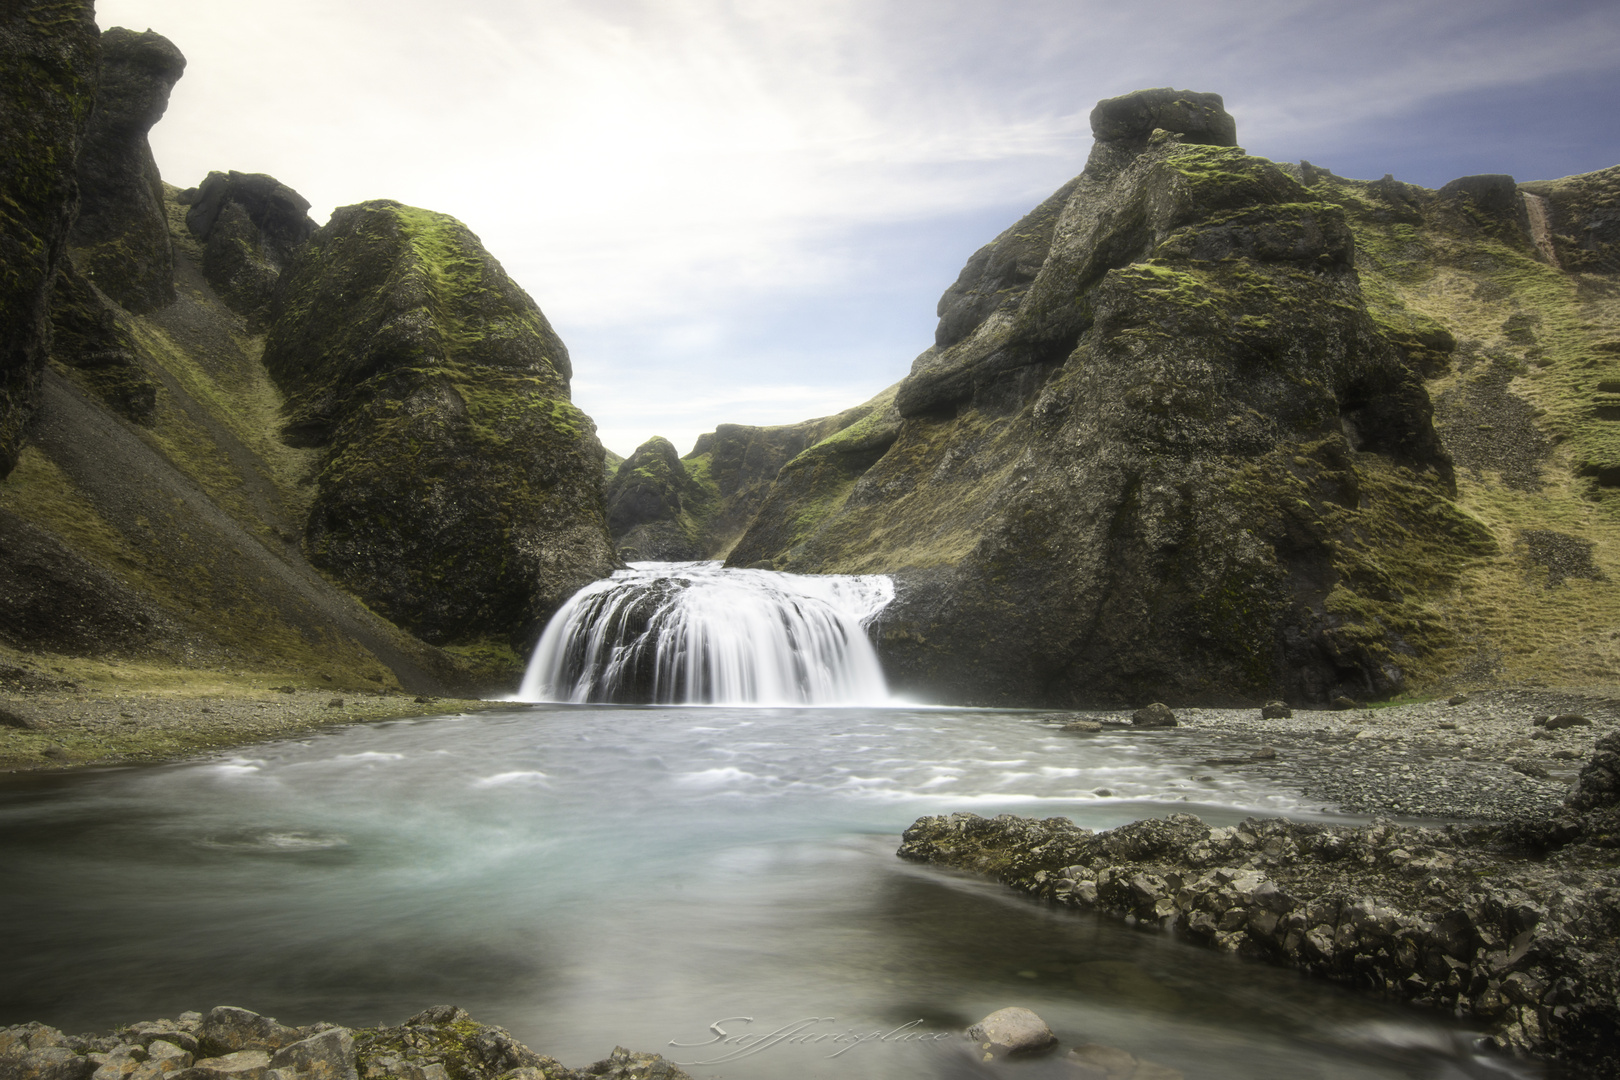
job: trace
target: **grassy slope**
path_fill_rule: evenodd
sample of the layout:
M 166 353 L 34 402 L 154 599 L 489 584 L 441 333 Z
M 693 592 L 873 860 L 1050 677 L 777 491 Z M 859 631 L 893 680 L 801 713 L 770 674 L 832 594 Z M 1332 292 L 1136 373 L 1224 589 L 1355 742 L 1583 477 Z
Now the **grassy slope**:
M 150 316 L 125 316 L 147 371 L 159 385 L 155 423 L 148 429 L 107 417 L 143 443 L 264 550 L 250 552 L 261 564 L 257 569 L 213 545 L 218 534 L 180 522 L 155 499 L 148 512 L 122 513 L 101 493 L 87 491 L 39 446 L 27 447 L 16 471 L 0 485 L 1 506 L 67 539 L 74 550 L 127 584 L 132 591 L 183 628 L 183 639 L 157 642 L 149 655 L 122 657 L 38 656 L 0 647 L 0 664 L 44 667 L 85 686 L 167 689 L 181 683 L 223 682 L 248 688 L 280 682 L 317 688 L 398 689 L 401 667 L 443 683 L 467 685 L 489 661 L 510 668 L 514 657 L 452 656 L 424 645 L 371 613 L 313 573 L 297 547 L 313 489 L 309 482 L 318 451 L 290 448 L 281 441 L 282 400 L 258 359 L 264 342 L 222 304 L 196 270 L 202 253 L 183 225 L 183 209 L 171 201 L 171 231 L 177 256 L 180 301 Z M 55 371 L 93 403 L 93 389 L 75 369 L 53 364 Z M 108 460 L 105 471 L 116 478 L 127 462 Z
M 1604 278 L 1566 273 L 1538 258 L 1534 250 L 1464 212 L 1448 215 L 1429 191 L 1410 190 L 1423 221 L 1393 221 L 1373 184 L 1320 176 L 1313 186 L 1319 196 L 1347 207 L 1358 242 L 1357 266 L 1370 307 L 1389 325 L 1435 322 L 1455 335 L 1459 348 L 1428 383 L 1441 439 L 1457 459 L 1458 507 L 1484 524 L 1498 540 L 1498 553 L 1470 560 L 1452 588 L 1429 598 L 1430 606 L 1454 633 L 1456 646 L 1427 660 L 1411 673 L 1417 689 L 1500 681 L 1532 685 L 1596 685 L 1613 683 L 1620 668 L 1620 492 L 1580 473 L 1594 462 L 1620 461 L 1620 424 L 1599 417 L 1602 382 L 1619 378 L 1620 302 Z M 1598 577 L 1557 574 L 1535 559 L 1531 540 L 1545 530 L 1575 539 L 1574 551 L 1590 543 L 1590 562 Z

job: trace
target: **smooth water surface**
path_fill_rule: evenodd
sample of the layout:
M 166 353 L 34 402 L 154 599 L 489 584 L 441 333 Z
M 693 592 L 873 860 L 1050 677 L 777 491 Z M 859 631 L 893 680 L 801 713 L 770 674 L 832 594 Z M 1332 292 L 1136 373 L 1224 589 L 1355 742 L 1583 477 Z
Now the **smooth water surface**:
M 537 707 L 355 727 L 222 757 L 163 766 L 11 779 L 0 790 L 0 902 L 7 929 L 0 955 L 0 1023 L 36 1019 L 79 1031 L 229 1002 L 288 1022 L 396 1023 L 429 1004 L 454 1003 L 573 1066 L 601 1058 L 618 1042 L 687 1062 L 715 1060 L 736 1047 L 708 1045 L 715 1021 L 733 1035 L 800 1025 L 799 1032 L 951 1031 L 1012 1003 L 1036 1009 L 1067 1043 L 1102 1041 L 1196 1078 L 1456 1076 L 1457 1058 L 1391 1046 L 1389 1037 L 1444 1043 L 1449 1034 L 1434 1021 L 1115 922 L 1048 908 L 991 883 L 895 858 L 900 832 L 919 815 L 963 810 L 1069 816 L 1093 828 L 1180 809 L 1228 823 L 1251 813 L 1301 812 L 1293 797 L 1235 771 L 1196 765 L 1213 743 L 1191 731 L 1061 734 L 1035 714 L 962 710 Z M 721 1064 L 688 1066 L 695 1077 L 914 1077 L 960 1075 L 943 1055 L 955 1043 L 888 1042 L 775 1044 Z

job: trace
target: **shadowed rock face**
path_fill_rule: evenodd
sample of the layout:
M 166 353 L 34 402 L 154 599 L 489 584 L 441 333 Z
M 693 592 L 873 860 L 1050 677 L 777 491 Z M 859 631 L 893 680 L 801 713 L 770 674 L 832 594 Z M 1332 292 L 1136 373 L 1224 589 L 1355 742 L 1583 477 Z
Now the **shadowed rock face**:
M 661 437 L 653 437 L 621 464 L 606 489 L 608 523 L 621 557 L 627 560 L 689 561 L 706 557 L 689 511 L 707 503 L 709 497 L 688 474 L 674 446 Z
M 830 510 L 808 498 L 770 499 L 731 557 L 806 572 L 895 572 L 900 593 L 881 618 L 880 645 L 892 683 L 946 700 L 996 702 L 1306 699 L 1386 694 L 1401 687 L 1402 632 L 1353 611 L 1356 597 L 1388 598 L 1399 592 L 1371 555 L 1397 521 L 1444 533 L 1457 552 L 1492 550 L 1492 539 L 1449 507 L 1451 464 L 1437 441 L 1423 384 L 1366 313 L 1354 267 L 1355 244 L 1341 208 L 1317 201 L 1293 176 L 1235 147 L 1235 128 L 1215 95 L 1152 90 L 1101 103 L 1092 117 L 1097 140 L 1085 172 L 975 255 L 940 303 L 940 331 L 893 399 L 898 428 Z
M 77 167 L 82 203 L 70 240 L 82 272 L 109 297 L 133 312 L 149 312 L 174 301 L 173 265 L 160 175 L 146 136 L 167 109 L 170 91 L 184 71 L 185 58 L 170 41 L 157 33 L 114 28 L 101 35 L 102 55 L 95 107 Z
M 0 9 L 0 83 L 6 87 L 6 107 L 0 110 L 0 193 L 0 309 L 0 479 L 14 468 L 24 426 L 38 402 L 40 374 L 50 349 L 50 324 L 47 312 L 53 281 L 79 200 L 73 167 L 92 107 L 99 51 L 92 2 L 71 3 L 19 0 Z
M 569 356 L 542 313 L 464 226 L 446 216 L 382 200 L 338 209 L 328 224 L 316 231 L 278 283 L 264 355 L 265 365 L 288 397 L 288 441 L 326 449 L 305 535 L 309 557 L 390 619 L 436 644 L 491 636 L 531 637 L 568 595 L 619 566 L 608 537 L 601 491 L 603 453 L 590 420 L 569 402 Z
M 198 188 L 181 193 L 180 201 L 189 205 L 186 220 L 188 230 L 204 243 L 203 274 L 231 307 L 259 325 L 267 314 L 277 280 L 316 225 L 307 215 L 310 204 L 299 193 L 266 174 L 211 172 Z

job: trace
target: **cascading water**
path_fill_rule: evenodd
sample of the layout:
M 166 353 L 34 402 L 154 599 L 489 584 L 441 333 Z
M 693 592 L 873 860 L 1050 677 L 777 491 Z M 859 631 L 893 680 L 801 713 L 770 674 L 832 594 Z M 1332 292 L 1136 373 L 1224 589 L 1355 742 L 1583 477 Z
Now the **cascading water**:
M 888 689 L 864 626 L 894 598 L 893 582 L 886 576 L 798 575 L 751 569 L 728 569 L 715 562 L 690 563 L 637 563 L 581 590 L 550 620 L 535 650 L 518 696 L 521 700 L 621 704 L 684 703 L 802 705 L 882 704 Z

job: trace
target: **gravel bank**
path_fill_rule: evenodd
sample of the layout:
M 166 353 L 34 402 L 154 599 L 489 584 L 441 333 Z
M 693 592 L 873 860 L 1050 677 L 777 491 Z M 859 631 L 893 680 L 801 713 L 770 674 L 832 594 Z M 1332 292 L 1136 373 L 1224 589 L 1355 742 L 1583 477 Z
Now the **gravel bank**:
M 504 703 L 474 699 L 434 698 L 382 692 L 322 691 L 290 687 L 283 689 L 230 685 L 215 685 L 177 689 L 128 691 L 83 689 L 0 690 L 0 771 L 31 771 L 89 765 L 148 762 L 294 735 L 329 726 L 416 716 L 466 712 L 501 707 Z
M 1132 727 L 1132 736 L 1165 740 L 1167 750 L 1200 767 L 1196 775 L 1216 775 L 1222 770 L 1242 770 L 1300 791 L 1306 801 L 1344 812 L 1417 819 L 1496 821 L 1552 814 L 1568 794 L 1597 739 L 1620 729 L 1620 697 L 1613 691 L 1506 689 L 1471 693 L 1458 705 L 1442 701 L 1340 711 L 1295 709 L 1290 718 L 1264 719 L 1259 709 L 1175 709 L 1178 727 L 1149 733 Z M 1130 722 L 1130 712 L 1088 712 L 1044 715 L 1053 724 L 1089 719 L 1103 723 L 1100 733 L 1076 732 L 1076 739 L 1108 738 Z M 1550 730 L 1535 723 L 1538 717 L 1581 715 L 1591 723 Z

